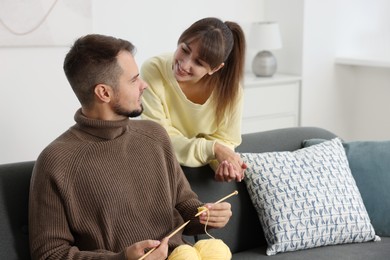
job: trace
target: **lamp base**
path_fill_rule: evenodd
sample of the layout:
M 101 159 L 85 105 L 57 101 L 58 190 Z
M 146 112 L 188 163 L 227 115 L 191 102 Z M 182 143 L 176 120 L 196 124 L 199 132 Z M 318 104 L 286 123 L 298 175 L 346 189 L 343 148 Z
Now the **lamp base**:
M 253 60 L 252 65 L 252 70 L 255 75 L 259 77 L 271 77 L 276 72 L 277 66 L 277 62 L 275 56 L 269 51 L 262 51 L 258 53 L 257 53 Z

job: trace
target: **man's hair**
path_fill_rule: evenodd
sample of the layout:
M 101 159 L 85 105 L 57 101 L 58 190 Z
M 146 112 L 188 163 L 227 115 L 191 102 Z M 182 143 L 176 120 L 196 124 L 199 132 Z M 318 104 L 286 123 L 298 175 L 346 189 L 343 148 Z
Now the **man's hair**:
M 133 54 L 135 50 L 134 45 L 128 41 L 121 39 L 103 35 L 95 34 L 89 34 L 76 40 L 70 50 L 67 54 L 64 61 L 63 68 L 66 76 L 70 84 L 78 99 L 82 105 L 88 106 L 92 103 L 94 94 L 94 89 L 97 84 L 107 84 L 114 88 L 117 86 L 119 77 L 122 72 L 122 70 L 117 61 L 117 55 L 122 51 L 127 51 Z

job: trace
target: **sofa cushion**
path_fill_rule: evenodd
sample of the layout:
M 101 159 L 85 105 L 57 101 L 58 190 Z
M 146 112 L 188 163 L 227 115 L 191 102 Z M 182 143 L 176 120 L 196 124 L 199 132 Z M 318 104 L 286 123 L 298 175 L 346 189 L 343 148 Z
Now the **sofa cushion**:
M 372 226 L 358 189 L 351 173 L 343 146 L 339 137 L 319 144 L 292 152 L 241 153 L 243 160 L 247 162 L 248 167 L 245 179 L 249 194 L 256 209 L 268 244 L 266 255 L 273 255 L 277 253 L 330 245 L 377 240 L 378 239 Z
M 343 143 L 352 173 L 356 182 L 366 208 L 370 217 L 373 226 L 377 235 L 382 236 L 390 236 L 390 194 L 389 190 L 390 186 L 390 141 L 361 141 L 343 142 Z M 311 139 L 303 141 L 303 146 L 306 147 L 326 141 L 323 139 Z
M 234 254 L 232 259 L 237 260 L 380 260 L 389 259 L 390 251 L 390 237 L 383 237 L 380 243 L 375 242 L 343 244 L 332 246 L 328 246 L 292 252 L 286 252 L 282 254 L 278 254 L 271 257 L 265 254 L 267 248 L 263 247 L 255 248 Z

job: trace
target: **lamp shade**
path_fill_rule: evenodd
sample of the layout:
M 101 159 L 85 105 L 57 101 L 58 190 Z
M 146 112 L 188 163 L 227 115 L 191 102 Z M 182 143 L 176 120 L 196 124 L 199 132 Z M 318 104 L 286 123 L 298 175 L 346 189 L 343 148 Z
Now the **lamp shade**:
M 279 26 L 280 25 L 276 22 L 265 21 L 267 22 L 256 22 L 252 24 L 250 34 L 250 43 L 254 49 L 259 51 L 264 50 L 269 50 L 278 49 L 282 47 L 282 43 L 280 33 Z

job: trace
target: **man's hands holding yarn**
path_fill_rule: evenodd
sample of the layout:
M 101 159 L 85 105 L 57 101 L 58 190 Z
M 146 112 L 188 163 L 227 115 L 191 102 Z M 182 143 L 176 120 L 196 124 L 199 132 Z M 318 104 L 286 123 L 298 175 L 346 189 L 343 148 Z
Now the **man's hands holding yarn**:
M 247 167 L 245 163 L 244 163 L 239 155 L 233 151 L 228 147 L 216 142 L 214 146 L 214 151 L 217 161 L 218 159 L 219 165 L 216 170 L 215 175 L 215 179 L 218 181 L 225 181 L 229 182 L 233 180 L 238 181 L 236 182 L 241 182 L 244 177 L 244 172 Z
M 215 204 L 209 203 L 208 203 L 203 206 L 208 208 L 208 210 L 202 213 L 199 217 L 200 223 L 216 228 L 221 228 L 225 226 L 228 222 L 232 214 L 231 208 L 231 204 L 227 202 L 223 202 Z

